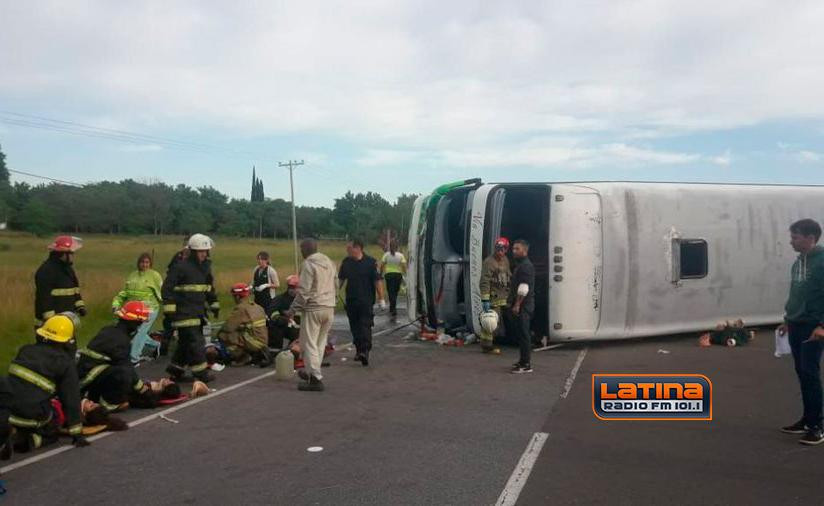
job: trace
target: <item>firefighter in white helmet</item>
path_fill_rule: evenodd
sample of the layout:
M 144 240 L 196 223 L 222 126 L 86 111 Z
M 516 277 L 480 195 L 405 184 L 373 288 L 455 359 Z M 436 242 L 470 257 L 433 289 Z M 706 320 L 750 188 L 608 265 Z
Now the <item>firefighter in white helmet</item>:
M 195 379 L 207 382 L 213 379 L 209 372 L 205 354 L 202 327 L 206 320 L 207 308 L 217 319 L 220 307 L 214 287 L 209 254 L 214 245 L 212 239 L 202 234 L 193 234 L 188 241 L 189 256 L 171 267 L 161 289 L 164 313 L 171 317 L 172 327 L 178 331 L 178 345 L 167 371 L 173 379 L 178 380 L 184 376 L 186 367 L 190 369 Z

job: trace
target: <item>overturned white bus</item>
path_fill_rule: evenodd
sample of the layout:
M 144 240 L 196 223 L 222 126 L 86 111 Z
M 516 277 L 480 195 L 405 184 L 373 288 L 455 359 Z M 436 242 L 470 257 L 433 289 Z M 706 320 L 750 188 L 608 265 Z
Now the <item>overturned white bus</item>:
M 795 255 L 789 244 L 789 225 L 800 218 L 824 219 L 824 186 L 807 186 L 623 182 L 511 183 L 485 184 L 476 179 L 445 185 L 415 201 L 409 236 L 408 311 L 411 319 L 423 318 L 430 326 L 479 333 L 481 264 L 498 236 L 530 241 L 530 257 L 536 268 L 536 306 L 532 331 L 553 341 L 616 339 L 705 330 L 724 320 L 742 318 L 749 326 L 781 322 L 789 281 L 789 269 Z

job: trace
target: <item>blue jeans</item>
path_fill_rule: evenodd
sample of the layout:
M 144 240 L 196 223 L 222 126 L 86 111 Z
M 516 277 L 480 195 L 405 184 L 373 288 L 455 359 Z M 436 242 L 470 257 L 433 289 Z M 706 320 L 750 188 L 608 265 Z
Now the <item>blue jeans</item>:
M 132 344 L 130 354 L 131 360 L 135 362 L 139 361 L 146 345 L 148 345 L 156 351 L 160 344 L 149 336 L 151 329 L 158 314 L 158 310 L 152 310 L 149 315 L 149 319 L 141 325 L 132 340 Z
M 824 344 L 820 341 L 804 343 L 810 336 L 818 324 L 812 323 L 788 323 L 789 339 L 797 375 L 800 383 L 803 405 L 803 420 L 808 427 L 822 427 L 822 386 L 820 374 L 820 362 Z

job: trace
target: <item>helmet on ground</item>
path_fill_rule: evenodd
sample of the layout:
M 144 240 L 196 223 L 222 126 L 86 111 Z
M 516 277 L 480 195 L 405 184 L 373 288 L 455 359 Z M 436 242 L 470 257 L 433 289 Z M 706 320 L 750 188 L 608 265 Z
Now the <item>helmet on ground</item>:
M 288 276 L 286 280 L 287 284 L 287 287 L 298 287 L 300 279 L 298 275 L 293 274 L 289 276 Z
M 194 251 L 206 250 L 210 250 L 214 247 L 214 243 L 212 239 L 206 235 L 197 233 L 191 236 L 188 241 L 187 248 Z
M 510 244 L 509 240 L 505 237 L 500 237 L 495 240 L 495 244 L 494 244 L 496 249 L 501 248 L 505 250 L 509 250 L 510 246 Z
M 247 297 L 250 293 L 250 287 L 245 283 L 236 283 L 230 288 L 230 293 L 235 296 L 243 297 Z
M 37 334 L 46 340 L 62 343 L 70 342 L 74 336 L 74 325 L 72 321 L 68 316 L 62 315 L 58 315 L 48 318 L 45 323 L 35 331 Z
M 82 240 L 77 237 L 64 235 L 62 236 L 57 236 L 52 243 L 48 245 L 48 250 L 59 252 L 74 252 L 78 250 L 82 247 Z
M 144 322 L 149 319 L 150 309 L 143 301 L 129 301 L 122 306 L 116 313 L 116 315 L 119 319 L 127 321 L 137 321 Z
M 495 332 L 498 326 L 499 321 L 498 314 L 494 311 L 485 311 L 481 313 L 479 318 L 481 327 L 484 331 L 491 334 Z

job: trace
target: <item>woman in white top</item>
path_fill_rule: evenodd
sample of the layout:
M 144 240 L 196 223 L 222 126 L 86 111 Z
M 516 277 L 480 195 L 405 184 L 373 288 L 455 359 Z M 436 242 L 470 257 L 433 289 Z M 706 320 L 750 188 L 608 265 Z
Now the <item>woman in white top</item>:
M 406 271 L 406 260 L 403 254 L 397 251 L 397 243 L 393 240 L 390 244 L 390 250 L 383 255 L 380 265 L 381 274 L 383 275 L 390 302 L 390 314 L 393 318 L 397 315 L 396 306 L 398 294 L 403 280 L 403 275 Z
M 267 315 L 269 314 L 269 308 L 273 299 L 276 295 L 276 290 L 279 286 L 279 280 L 277 272 L 269 263 L 269 254 L 264 251 L 260 251 L 257 256 L 258 266 L 254 269 L 253 274 L 252 286 L 254 287 L 254 295 L 255 303 L 259 305 L 265 310 Z

